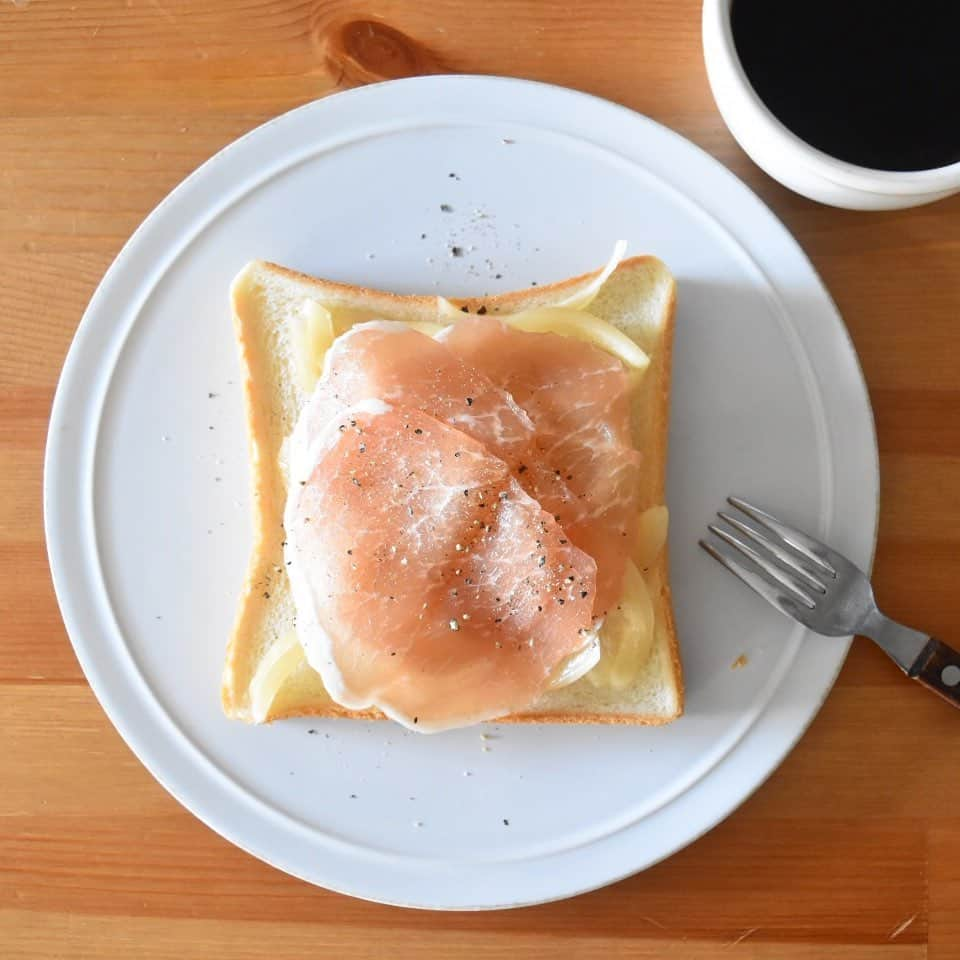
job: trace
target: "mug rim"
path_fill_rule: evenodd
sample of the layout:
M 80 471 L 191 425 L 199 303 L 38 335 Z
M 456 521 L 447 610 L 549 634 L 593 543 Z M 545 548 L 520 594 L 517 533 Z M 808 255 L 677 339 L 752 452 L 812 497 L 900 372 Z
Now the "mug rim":
M 703 11 L 704 53 L 709 60 L 711 51 L 707 43 L 708 36 L 720 42 L 713 48 L 723 53 L 712 65 L 722 68 L 730 85 L 740 97 L 741 103 L 751 111 L 753 121 L 759 124 L 766 136 L 817 174 L 839 186 L 886 195 L 920 193 L 935 193 L 960 187 L 960 162 L 913 171 L 891 171 L 862 166 L 839 159 L 811 145 L 788 128 L 763 102 L 751 84 L 738 56 L 733 38 L 730 14 L 733 0 L 704 0 Z

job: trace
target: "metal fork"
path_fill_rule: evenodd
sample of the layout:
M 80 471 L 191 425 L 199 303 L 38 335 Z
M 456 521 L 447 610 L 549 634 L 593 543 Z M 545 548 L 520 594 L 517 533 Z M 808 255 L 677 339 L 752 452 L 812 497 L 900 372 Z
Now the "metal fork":
M 708 524 L 716 540 L 700 540 L 702 548 L 775 607 L 817 633 L 828 636 L 864 635 L 874 640 L 907 675 L 960 708 L 960 653 L 941 641 L 893 621 L 879 611 L 868 577 L 844 556 L 824 544 L 741 499 L 731 496 L 727 502 L 740 513 L 717 512 L 724 525 Z

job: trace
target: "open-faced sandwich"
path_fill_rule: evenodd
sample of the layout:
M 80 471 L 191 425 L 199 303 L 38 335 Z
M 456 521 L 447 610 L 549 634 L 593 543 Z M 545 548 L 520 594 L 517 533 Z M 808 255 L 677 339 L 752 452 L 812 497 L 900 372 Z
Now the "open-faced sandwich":
M 447 300 L 431 296 L 401 296 L 313 278 L 257 261 L 242 269 L 231 288 L 235 327 L 244 371 L 253 481 L 254 547 L 225 666 L 221 697 L 226 715 L 255 723 L 293 716 L 389 717 L 412 729 L 430 732 L 486 721 L 666 723 L 682 712 L 683 684 L 668 581 L 664 484 L 675 284 L 667 268 L 653 256 L 620 260 L 620 249 L 605 270 L 548 286 L 479 299 Z

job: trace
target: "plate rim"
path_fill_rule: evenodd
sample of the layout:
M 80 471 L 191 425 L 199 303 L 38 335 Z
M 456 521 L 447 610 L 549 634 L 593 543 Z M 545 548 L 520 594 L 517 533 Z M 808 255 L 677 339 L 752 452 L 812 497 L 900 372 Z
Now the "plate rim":
M 873 490 L 872 506 L 873 522 L 868 570 L 875 552 L 879 513 L 879 461 L 874 420 L 865 378 L 849 332 L 827 290 L 808 257 L 784 225 L 739 178 L 695 144 L 661 124 L 626 107 L 586 93 L 539 82 L 505 77 L 445 75 L 390 81 L 349 90 L 302 105 L 250 130 L 205 161 L 162 199 L 128 239 L 98 285 L 79 324 L 66 357 L 53 402 L 44 461 L 44 523 L 48 557 L 57 598 L 71 642 L 86 677 L 102 708 L 132 751 L 166 790 L 203 822 L 232 843 L 281 870 L 317 885 L 322 882 L 278 861 L 217 824 L 215 817 L 202 815 L 179 782 L 175 787 L 143 756 L 152 752 L 143 746 L 143 734 L 136 733 L 111 692 L 102 665 L 95 664 L 87 654 L 66 585 L 64 549 L 57 535 L 61 506 L 56 503 L 58 462 L 63 454 L 63 436 L 69 423 L 68 397 L 82 359 L 85 340 L 90 337 L 99 304 L 136 251 L 140 238 L 155 225 L 174 197 L 212 166 L 223 165 L 225 158 L 254 138 L 264 137 L 269 128 L 300 113 L 313 111 L 342 98 L 376 96 L 379 89 L 453 83 L 526 87 L 549 97 L 558 96 L 587 101 L 598 109 L 621 111 L 629 122 L 641 121 L 682 142 L 683 149 L 695 151 L 716 167 L 757 203 L 802 257 L 828 306 L 854 364 L 858 401 L 862 401 L 870 433 L 865 439 L 873 454 L 869 481 Z M 444 905 L 384 898 L 322 881 L 327 888 L 384 903 L 429 909 L 499 909 L 557 900 L 602 887 L 648 867 L 688 845 L 721 822 L 756 791 L 779 766 L 816 716 L 843 664 L 850 640 L 832 642 L 841 652 L 822 692 L 782 751 L 773 755 L 765 770 L 732 805 L 719 805 L 719 812 L 711 815 L 700 831 L 686 834 L 661 855 L 587 885 L 571 885 L 552 895 L 493 903 Z M 750 730 L 729 751 L 740 749 Z M 716 769 L 728 761 L 724 756 Z M 109 376 L 102 389 L 109 389 Z M 236 192 L 236 181 L 228 189 Z

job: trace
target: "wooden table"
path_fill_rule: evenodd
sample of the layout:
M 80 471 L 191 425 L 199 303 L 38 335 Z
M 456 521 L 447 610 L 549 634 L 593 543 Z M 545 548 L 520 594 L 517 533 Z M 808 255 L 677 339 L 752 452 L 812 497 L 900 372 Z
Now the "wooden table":
M 378 3 L 298 0 L 0 0 L 0 659 L 0 957 L 306 957 L 568 957 L 955 960 L 960 956 L 960 715 L 903 677 L 876 649 L 858 640 L 831 697 L 804 740 L 766 785 L 725 823 L 673 859 L 614 887 L 564 903 L 498 914 L 429 915 L 372 905 L 318 890 L 273 870 L 220 840 L 169 797 L 124 746 L 93 698 L 68 643 L 51 588 L 44 551 L 40 489 L 47 417 L 60 366 L 84 306 L 114 255 L 143 217 L 181 178 L 220 147 L 270 117 L 337 89 L 383 78 L 440 71 L 514 74 L 581 88 L 647 113 L 703 146 L 750 184 L 790 226 L 836 298 L 862 358 L 878 420 L 884 496 L 875 585 L 888 610 L 956 642 L 960 567 L 960 197 L 927 208 L 888 214 L 835 211 L 793 195 L 764 176 L 737 148 L 715 110 L 703 71 L 695 0 L 600 0 L 578 4 L 547 0 L 382 0 Z

